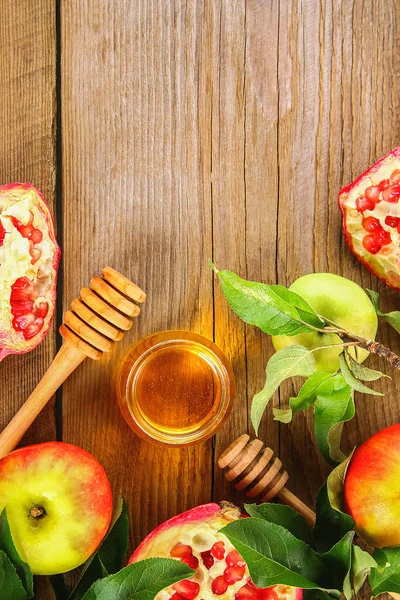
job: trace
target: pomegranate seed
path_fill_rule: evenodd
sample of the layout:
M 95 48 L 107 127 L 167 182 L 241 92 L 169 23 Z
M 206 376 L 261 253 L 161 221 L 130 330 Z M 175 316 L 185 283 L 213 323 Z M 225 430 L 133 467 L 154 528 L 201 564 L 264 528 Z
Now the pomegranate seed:
M 253 587 L 251 587 L 249 583 L 240 588 L 236 593 L 235 596 L 235 600 L 258 600 L 258 597 L 257 588 Z
M 16 331 L 24 331 L 27 327 L 35 323 L 35 318 L 33 314 L 31 313 L 27 313 L 29 314 L 22 314 L 14 317 L 13 321 L 12 322 L 13 326 Z
M 198 568 L 199 564 L 198 558 L 192 554 L 193 555 L 187 556 L 186 556 L 180 559 L 182 563 L 185 563 L 189 568 L 196 569 Z
M 393 171 L 390 177 L 390 182 L 391 184 L 400 182 L 400 170 L 398 169 L 397 169 Z
M 258 600 L 278 600 L 278 595 L 275 590 L 273 586 L 268 588 L 260 589 L 258 593 Z
M 47 315 L 48 314 L 49 306 L 47 302 L 42 302 L 35 308 L 35 312 L 34 313 L 36 317 L 39 317 L 44 319 Z
M 376 254 L 380 251 L 382 246 L 378 243 L 376 241 L 373 235 L 369 234 L 364 237 L 362 242 L 365 249 L 372 254 Z
M 381 181 L 378 186 L 380 192 L 384 190 L 390 185 L 390 181 L 387 179 Z
M 389 226 L 394 228 L 398 226 L 400 222 L 400 219 L 397 217 L 391 216 L 387 216 L 385 219 L 385 224 Z
M 11 313 L 15 316 L 31 313 L 33 308 L 33 302 L 29 300 L 26 300 L 26 301 L 14 304 L 11 309 Z
M 201 553 L 201 557 L 203 561 L 204 565 L 208 570 L 213 566 L 214 562 L 214 558 L 211 553 L 211 551 L 206 551 Z
M 3 245 L 6 232 L 1 222 L 0 223 L 0 248 Z
M 15 228 L 19 229 L 25 226 L 22 222 L 17 219 L 16 217 L 10 216 L 10 219 Z
M 183 580 L 171 586 L 173 590 L 178 592 L 181 596 L 187 600 L 194 600 L 200 591 L 200 585 L 196 582 L 188 580 Z
M 42 232 L 38 229 L 34 229 L 31 236 L 31 239 L 35 245 L 41 242 L 43 238 L 43 236 Z
M 211 588 L 213 594 L 217 595 L 221 595 L 225 593 L 227 591 L 228 585 L 223 576 L 221 575 L 212 581 Z
M 170 552 L 170 556 L 173 557 L 180 558 L 193 555 L 192 554 L 192 549 L 189 545 L 177 544 Z
M 27 238 L 31 238 L 32 235 L 34 230 L 33 231 L 33 227 L 30 223 L 30 225 L 26 225 L 19 228 L 18 229 L 18 230 L 22 237 Z
M 382 197 L 384 201 L 392 203 L 398 202 L 400 195 L 400 186 L 398 185 L 394 185 L 386 188 L 382 193 Z
M 34 337 L 40 332 L 43 327 L 44 321 L 42 318 L 39 317 L 35 319 L 34 323 L 30 325 L 23 331 L 24 337 L 26 339 L 30 339 Z
M 245 563 L 240 555 L 237 550 L 231 550 L 227 555 L 225 559 L 226 564 L 229 566 L 234 566 L 238 565 L 242 566 L 246 564 Z
M 212 555 L 218 560 L 224 559 L 223 558 L 225 554 L 225 547 L 223 541 L 218 541 L 220 542 L 215 542 L 210 550 Z
M 384 245 L 390 244 L 392 240 L 391 239 L 390 232 L 387 231 L 382 229 L 383 230 L 377 231 L 374 234 L 375 241 L 379 244 L 383 246 Z
M 369 232 L 374 232 L 379 230 L 382 229 L 381 225 L 379 220 L 374 217 L 370 216 L 369 217 L 365 217 L 362 221 L 362 225 L 365 230 Z
M 184 597 L 179 594 L 180 593 L 174 592 L 174 594 L 172 595 L 170 600 L 185 600 Z
M 28 278 L 24 276 L 16 280 L 12 286 L 12 289 L 26 289 L 32 286 L 31 282 Z
M 379 202 L 379 195 L 380 191 L 378 186 L 369 186 L 365 191 L 365 195 L 367 199 L 371 201 L 375 204 Z
M 31 263 L 33 266 L 40 258 L 42 254 L 41 250 L 37 248 L 33 248 L 30 252 L 31 258 L 32 256 Z
M 373 210 L 375 206 L 375 202 L 368 199 L 364 196 L 359 196 L 356 200 L 356 208 L 358 212 L 363 212 L 367 210 Z
M 238 565 L 234 566 L 230 566 L 226 567 L 226 568 L 223 575 L 226 582 L 230 585 L 231 585 L 242 579 L 245 573 L 245 565 Z

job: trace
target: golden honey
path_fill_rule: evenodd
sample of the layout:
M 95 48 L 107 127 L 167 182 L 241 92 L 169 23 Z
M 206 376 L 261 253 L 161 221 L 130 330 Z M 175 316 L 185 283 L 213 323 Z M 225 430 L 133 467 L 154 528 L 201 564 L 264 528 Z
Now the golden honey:
M 184 331 L 166 331 L 153 334 L 142 340 L 131 350 L 121 366 L 117 381 L 117 389 L 120 406 L 125 419 L 133 430 L 141 436 L 156 442 L 172 445 L 193 444 L 209 438 L 222 426 L 230 412 L 235 389 L 234 377 L 231 366 L 225 356 L 213 342 L 195 333 Z

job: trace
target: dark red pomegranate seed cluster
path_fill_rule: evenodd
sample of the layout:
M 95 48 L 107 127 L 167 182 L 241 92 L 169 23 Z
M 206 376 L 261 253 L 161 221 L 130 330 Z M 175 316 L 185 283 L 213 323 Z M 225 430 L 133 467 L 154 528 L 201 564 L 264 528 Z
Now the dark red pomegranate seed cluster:
M 42 329 L 44 324 L 44 320 L 48 313 L 49 307 L 47 302 L 42 302 L 38 305 L 34 307 L 34 302 L 37 298 L 38 294 L 32 282 L 26 277 L 21 277 L 15 281 L 11 288 L 11 294 L 10 298 L 11 312 L 14 317 L 12 323 L 15 330 L 23 333 L 25 339 L 30 339 L 37 335 Z
M 201 553 L 201 557 L 204 565 L 209 571 L 216 561 L 225 560 L 226 566 L 223 574 L 215 578 L 211 584 L 211 592 L 217 596 L 225 594 L 229 586 L 234 584 L 243 579 L 246 569 L 246 563 L 235 549 L 231 551 L 225 556 L 225 548 L 224 543 L 220 541 L 213 544 L 210 549 Z M 235 593 L 235 600 L 278 600 L 278 596 L 273 587 L 262 589 L 255 586 L 250 579 Z M 200 591 L 200 584 L 189 580 L 184 580 L 172 586 L 174 593 L 171 597 L 171 600 L 195 600 Z M 198 567 L 199 561 L 193 554 L 192 548 L 188 545 L 178 544 L 170 552 L 171 557 L 179 558 L 183 562 L 194 569 Z
M 372 211 L 379 202 L 383 201 L 391 203 L 398 203 L 400 198 L 400 169 L 394 170 L 389 179 L 381 181 L 378 186 L 370 186 L 365 191 L 365 195 L 361 195 L 356 200 L 356 207 L 358 211 L 362 213 L 367 210 Z M 362 218 L 362 227 L 368 232 L 363 239 L 363 245 L 366 250 L 372 254 L 376 254 L 386 245 L 392 242 L 390 232 L 384 230 L 379 220 L 371 216 Z M 396 228 L 400 234 L 400 219 L 393 216 L 387 216 L 385 219 L 385 224 L 392 228 Z
M 31 263 L 34 264 L 40 259 L 41 255 L 41 250 L 35 247 L 35 245 L 40 243 L 43 239 L 43 235 L 41 231 L 33 227 L 33 223 L 34 215 L 30 211 L 30 218 L 27 224 L 23 224 L 23 223 L 14 217 L 10 217 L 11 220 L 14 226 L 19 232 L 21 236 L 28 239 L 30 248 L 29 251 L 32 258 Z

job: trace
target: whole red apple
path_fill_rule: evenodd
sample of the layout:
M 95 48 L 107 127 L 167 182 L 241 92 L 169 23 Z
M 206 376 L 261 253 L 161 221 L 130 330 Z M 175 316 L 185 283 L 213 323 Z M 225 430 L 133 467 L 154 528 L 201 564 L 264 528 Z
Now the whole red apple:
M 80 565 L 87 560 L 100 544 L 109 526 L 112 514 L 112 495 L 109 481 L 103 468 L 93 456 L 79 447 L 61 442 L 49 442 L 18 449 L 0 460 L 0 511 L 5 508 L 15 546 L 20 555 L 28 564 L 35 575 L 51 575 L 66 572 Z
M 396 424 L 380 431 L 364 442 L 354 453 L 349 464 L 344 483 L 344 510 L 353 517 L 358 534 L 370 545 L 377 548 L 400 546 L 400 424 Z

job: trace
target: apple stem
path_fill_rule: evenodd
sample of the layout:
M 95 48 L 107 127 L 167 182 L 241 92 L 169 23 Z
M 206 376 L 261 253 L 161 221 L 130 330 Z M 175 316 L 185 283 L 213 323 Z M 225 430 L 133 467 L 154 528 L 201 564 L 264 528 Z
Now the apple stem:
M 37 507 L 39 506 L 34 506 L 30 511 L 30 516 L 31 516 L 36 519 L 43 517 L 46 513 L 44 509 L 45 508 Z

